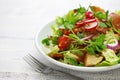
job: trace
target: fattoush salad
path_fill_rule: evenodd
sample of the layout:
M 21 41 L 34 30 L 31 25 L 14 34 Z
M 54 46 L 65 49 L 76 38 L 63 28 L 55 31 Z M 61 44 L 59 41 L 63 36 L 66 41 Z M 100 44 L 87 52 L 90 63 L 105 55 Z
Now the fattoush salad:
M 56 23 L 51 25 L 50 26 L 52 30 L 52 34 L 49 35 L 44 38 L 41 42 L 44 46 L 51 49 L 51 52 L 48 53 L 48 57 L 49 56 L 54 59 L 63 63 L 76 66 L 95 67 L 107 66 L 111 66 L 116 65 L 120 63 L 120 11 L 109 12 L 109 11 L 97 6 L 90 6 L 87 8 L 80 6 L 79 8 L 73 9 L 69 11 L 68 12 L 68 13 L 61 17 L 62 16 L 57 16 L 55 22 L 56 20 Z

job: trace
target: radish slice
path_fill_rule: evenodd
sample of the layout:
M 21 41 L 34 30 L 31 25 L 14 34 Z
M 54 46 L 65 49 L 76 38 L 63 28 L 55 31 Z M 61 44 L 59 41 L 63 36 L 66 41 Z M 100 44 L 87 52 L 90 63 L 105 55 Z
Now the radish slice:
M 83 21 L 78 21 L 76 24 L 77 27 L 81 27 L 85 25 Z
M 85 29 L 88 30 L 96 29 L 97 25 L 98 27 L 98 22 L 96 21 L 88 24 L 86 24 Z
M 86 19 L 88 20 L 84 20 L 85 25 L 86 24 L 94 22 L 96 22 L 96 19 Z

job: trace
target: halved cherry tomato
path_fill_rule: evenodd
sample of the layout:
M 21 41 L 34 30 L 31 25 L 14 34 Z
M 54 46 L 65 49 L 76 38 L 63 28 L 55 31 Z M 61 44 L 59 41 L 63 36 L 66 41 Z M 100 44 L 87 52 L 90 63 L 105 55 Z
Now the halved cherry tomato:
M 58 39 L 58 46 L 61 51 L 64 50 L 66 50 L 70 45 L 72 40 L 68 37 L 64 35 L 65 36 L 60 36 Z

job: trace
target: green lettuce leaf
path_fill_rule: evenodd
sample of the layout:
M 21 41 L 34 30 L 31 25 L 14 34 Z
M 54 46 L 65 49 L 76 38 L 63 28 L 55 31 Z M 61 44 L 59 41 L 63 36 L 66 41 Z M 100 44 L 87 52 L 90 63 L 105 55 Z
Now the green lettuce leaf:
M 64 63 L 74 65 L 78 65 L 78 60 L 77 62 L 78 57 L 77 56 L 73 54 L 68 51 L 65 55 L 64 53 Z
M 102 62 L 97 65 L 99 66 L 110 66 L 118 64 L 119 58 L 118 57 L 113 50 L 109 49 L 105 49 L 107 50 L 102 51 L 102 55 L 105 57 L 105 61 L 102 61 Z

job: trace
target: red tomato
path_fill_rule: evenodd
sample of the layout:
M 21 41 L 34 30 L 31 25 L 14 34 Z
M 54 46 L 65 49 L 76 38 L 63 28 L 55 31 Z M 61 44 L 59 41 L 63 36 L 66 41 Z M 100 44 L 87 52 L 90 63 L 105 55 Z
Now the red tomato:
M 70 45 L 72 40 L 68 37 L 66 36 L 60 36 L 58 39 L 58 46 L 60 50 L 66 50 Z

